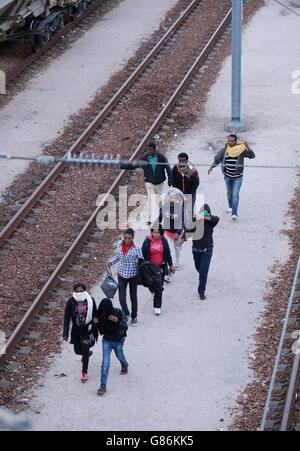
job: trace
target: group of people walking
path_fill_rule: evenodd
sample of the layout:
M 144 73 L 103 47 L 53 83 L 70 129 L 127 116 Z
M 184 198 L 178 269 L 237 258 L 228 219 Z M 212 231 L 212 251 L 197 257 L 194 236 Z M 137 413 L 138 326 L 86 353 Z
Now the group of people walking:
M 149 235 L 145 239 L 141 247 L 134 243 L 135 232 L 131 229 L 126 230 L 117 246 L 117 253 L 108 264 L 108 268 L 117 263 L 119 301 L 121 309 L 114 308 L 111 299 L 104 298 L 97 309 L 95 301 L 88 293 L 84 284 L 76 283 L 72 297 L 68 300 L 65 312 L 63 338 L 68 341 L 70 321 L 72 321 L 71 342 L 74 346 L 75 353 L 82 356 L 82 370 L 81 381 L 86 382 L 87 378 L 89 359 L 92 354 L 91 348 L 97 340 L 99 333 L 102 337 L 103 357 L 98 395 L 102 396 L 106 391 L 111 352 L 114 351 L 121 365 L 121 375 L 128 373 L 128 364 L 123 349 L 129 319 L 133 327 L 138 325 L 138 285 L 142 284 L 149 287 L 153 294 L 153 309 L 156 316 L 161 314 L 163 287 L 165 282 L 169 283 L 172 274 L 181 269 L 180 253 L 182 244 L 187 240 L 187 235 L 191 236 L 193 241 L 192 250 L 195 267 L 199 275 L 198 293 L 201 300 L 207 299 L 205 294 L 208 273 L 213 252 L 213 231 L 220 217 L 212 215 L 209 205 L 205 204 L 195 214 L 196 194 L 200 182 L 198 172 L 189 161 L 189 157 L 185 152 L 178 155 L 178 163 L 172 170 L 166 157 L 157 151 L 155 143 L 150 143 L 142 160 L 149 164 L 143 165 L 144 175 L 148 197 L 148 209 L 149 215 L 147 224 L 151 226 Z M 236 135 L 231 134 L 225 147 L 218 152 L 208 174 L 221 163 L 227 189 L 228 203 L 228 211 L 235 222 L 238 217 L 239 194 L 243 179 L 244 158 L 255 158 L 255 154 L 246 143 L 239 143 Z M 163 197 L 165 179 L 168 179 L 169 188 Z M 127 303 L 127 289 L 128 285 L 131 304 L 130 310 Z M 186 224 L 192 222 L 193 226 L 188 228 Z M 155 220 L 153 220 L 153 207 L 155 211 Z M 152 202 L 153 194 L 156 201 Z M 145 262 L 148 264 L 141 264 L 137 262 Z

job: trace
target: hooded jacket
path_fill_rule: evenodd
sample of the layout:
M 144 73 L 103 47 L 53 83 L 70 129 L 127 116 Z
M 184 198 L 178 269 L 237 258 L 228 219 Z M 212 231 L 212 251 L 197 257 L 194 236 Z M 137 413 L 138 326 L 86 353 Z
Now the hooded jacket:
M 211 210 L 208 204 L 204 204 L 201 210 L 202 212 L 206 210 L 210 215 L 211 219 L 210 221 L 206 220 L 197 219 L 196 223 L 196 227 L 193 232 L 193 250 L 197 251 L 198 250 L 210 249 L 214 246 L 213 237 L 213 233 L 214 227 L 219 223 L 219 217 L 211 215 Z
M 126 331 L 128 330 L 127 319 L 125 315 L 121 309 L 114 308 L 111 299 L 103 299 L 100 303 L 97 313 L 98 324 L 97 325 L 100 335 L 103 335 L 106 340 L 111 341 L 118 341 L 123 340 L 127 335 Z M 113 315 L 118 318 L 118 322 L 116 323 L 108 319 L 109 315 Z

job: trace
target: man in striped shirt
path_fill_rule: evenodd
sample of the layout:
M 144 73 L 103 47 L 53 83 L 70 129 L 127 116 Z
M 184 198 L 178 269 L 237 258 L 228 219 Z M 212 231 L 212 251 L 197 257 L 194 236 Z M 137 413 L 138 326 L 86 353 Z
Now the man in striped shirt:
M 233 221 L 237 220 L 238 216 L 239 194 L 243 180 L 244 166 L 244 158 L 248 158 L 252 159 L 255 158 L 255 154 L 249 147 L 247 143 L 238 142 L 238 138 L 234 133 L 228 136 L 228 142 L 226 146 L 218 152 L 215 157 L 213 165 L 209 169 L 208 174 L 210 174 L 215 167 L 222 163 L 222 169 L 227 189 L 228 202 L 229 206 L 226 212 L 231 213 Z

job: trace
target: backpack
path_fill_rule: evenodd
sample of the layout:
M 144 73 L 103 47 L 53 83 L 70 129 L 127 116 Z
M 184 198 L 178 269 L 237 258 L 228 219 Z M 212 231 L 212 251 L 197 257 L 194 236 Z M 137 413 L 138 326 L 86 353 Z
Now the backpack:
M 138 284 L 147 287 L 151 293 L 160 293 L 163 291 L 162 282 L 163 270 L 159 266 L 155 265 L 149 261 L 140 259 L 138 261 Z

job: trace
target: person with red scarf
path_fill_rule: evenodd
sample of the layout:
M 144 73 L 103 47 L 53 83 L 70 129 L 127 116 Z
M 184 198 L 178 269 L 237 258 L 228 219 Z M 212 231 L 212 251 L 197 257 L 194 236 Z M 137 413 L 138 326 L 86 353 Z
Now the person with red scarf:
M 131 324 L 136 327 L 137 323 L 138 304 L 137 295 L 138 276 L 137 265 L 138 258 L 143 258 L 142 250 L 133 243 L 135 232 L 131 229 L 127 229 L 123 235 L 123 240 L 118 243 L 117 248 L 117 254 L 111 261 L 108 266 L 111 266 L 118 262 L 118 273 L 119 295 L 119 302 L 124 313 L 129 319 L 130 315 L 126 299 L 127 287 L 129 283 L 131 306 Z

